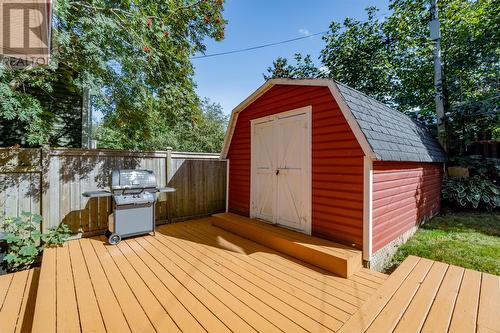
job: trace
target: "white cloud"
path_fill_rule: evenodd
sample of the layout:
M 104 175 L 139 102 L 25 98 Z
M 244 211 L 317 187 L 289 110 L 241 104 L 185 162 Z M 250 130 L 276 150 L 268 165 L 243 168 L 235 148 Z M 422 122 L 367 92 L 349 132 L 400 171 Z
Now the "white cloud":
M 311 36 L 311 32 L 309 30 L 302 28 L 301 28 L 297 30 L 299 31 L 298 32 L 303 35 L 306 36 Z
M 326 66 L 321 66 L 319 69 L 320 72 L 324 74 L 329 74 L 330 72 L 329 68 Z

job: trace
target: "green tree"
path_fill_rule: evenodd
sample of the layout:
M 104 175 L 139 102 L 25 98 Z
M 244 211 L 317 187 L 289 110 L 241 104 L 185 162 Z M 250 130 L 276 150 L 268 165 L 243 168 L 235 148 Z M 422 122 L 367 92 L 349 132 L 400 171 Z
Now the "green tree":
M 265 80 L 273 78 L 317 78 L 322 77 L 326 74 L 316 67 L 313 62 L 310 55 L 303 56 L 297 52 L 294 56 L 295 65 L 289 64 L 287 59 L 282 57 L 277 58 L 273 63 L 273 65 L 267 69 L 267 74 L 263 74 Z
M 441 25 L 441 44 L 443 68 L 443 87 L 446 111 L 449 112 L 460 104 L 476 103 L 498 94 L 500 82 L 500 31 L 498 27 L 500 23 L 500 1 L 494 0 L 461 1 L 457 0 L 440 0 L 439 5 L 439 17 Z M 428 22 L 429 17 L 427 0 L 392 0 L 390 6 L 392 13 L 383 24 L 384 32 L 391 44 L 391 63 L 394 64 L 396 85 L 396 103 L 406 110 L 419 108 L 423 113 L 434 113 L 434 100 L 432 50 L 433 45 L 429 38 Z
M 199 109 L 199 101 L 194 91 L 193 70 L 189 57 L 196 52 L 203 52 L 205 48 L 203 41 L 207 37 L 218 40 L 223 38 L 226 21 L 222 18 L 223 0 L 168 0 L 164 1 L 146 0 L 113 1 L 105 0 L 63 0 L 55 2 L 53 38 L 54 46 L 50 65 L 46 67 L 32 67 L 20 69 L 0 67 L 0 119 L 16 119 L 25 124 L 29 143 L 35 145 L 45 142 L 51 125 L 46 119 L 51 119 L 49 110 L 44 109 L 34 95 L 30 94 L 26 88 L 40 88 L 48 94 L 52 94 L 52 81 L 63 65 L 76 73 L 71 79 L 73 84 L 80 89 L 87 87 L 92 91 L 94 104 L 104 115 L 105 120 L 99 129 L 103 144 L 109 147 L 130 146 L 141 148 L 156 148 L 171 143 L 172 131 L 179 122 L 191 123 L 196 120 Z M 113 140 L 125 140 L 124 145 Z
M 211 102 L 205 98 L 190 116 L 194 117 L 189 121 L 180 121 L 172 125 L 165 125 L 163 121 L 159 120 L 161 116 L 157 107 L 145 105 L 141 113 L 135 112 L 126 115 L 122 115 L 117 112 L 111 113 L 97 126 L 95 136 L 99 143 L 99 146 L 116 149 L 143 150 L 161 150 L 169 147 L 180 151 L 203 152 L 220 152 L 224 139 L 228 118 L 224 113 L 220 104 Z
M 443 70 L 443 88 L 447 127 L 447 141 L 451 153 L 462 153 L 468 143 L 483 139 L 491 139 L 495 125 L 500 123 L 499 107 L 500 71 L 500 0 L 479 0 L 475 1 L 441 0 L 439 4 L 439 17 L 441 25 L 441 43 Z M 432 50 L 433 46 L 428 37 L 428 3 L 424 0 L 392 0 L 390 7 L 393 12 L 384 23 L 383 28 L 387 37 L 391 42 L 391 63 L 394 64 L 396 84 L 394 88 L 395 103 L 403 110 L 419 110 L 419 117 L 427 121 L 434 120 L 435 108 L 434 99 Z
M 203 152 L 210 152 L 217 153 L 221 151 L 226 131 L 228 120 L 228 116 L 224 114 L 223 110 L 220 104 L 211 102 L 209 99 L 204 99 L 201 104 L 201 108 L 200 119 L 192 125 L 186 126 L 186 124 L 182 124 L 178 130 L 179 135 L 177 140 L 180 144 L 179 149 L 184 151 Z
M 392 65 L 389 60 L 391 51 L 386 38 L 382 29 L 382 22 L 376 18 L 377 8 L 369 7 L 366 11 L 369 19 L 362 21 L 348 18 L 344 21 L 343 26 L 336 22 L 332 22 L 328 31 L 323 37 L 325 44 L 320 56 L 321 63 L 329 69 L 328 76 L 337 79 L 342 82 L 382 101 L 390 102 L 392 96 L 386 93 L 391 90 L 393 73 Z
M 367 20 L 346 19 L 342 25 L 334 21 L 323 38 L 325 45 L 319 57 L 322 66 L 326 66 L 328 70 L 323 72 L 325 76 L 341 81 L 397 108 L 402 111 L 417 114 L 420 119 L 429 122 L 434 122 L 433 45 L 429 37 L 429 5 L 427 0 L 391 0 L 389 6 L 391 13 L 384 19 L 378 19 L 374 7 L 367 8 Z M 442 34 L 443 88 L 445 100 L 445 109 L 452 128 L 475 117 L 483 119 L 468 127 L 468 131 L 465 136 L 480 139 L 490 138 L 496 126 L 492 126 L 491 122 L 498 124 L 498 105 L 500 84 L 500 0 L 439 0 L 439 14 Z M 280 77 L 279 65 L 285 68 L 283 77 L 289 77 L 290 73 L 297 73 L 297 66 L 289 65 L 286 59 L 282 58 L 267 70 L 268 76 Z M 477 126 L 489 122 L 491 126 Z M 450 141 L 461 138 L 450 136 Z

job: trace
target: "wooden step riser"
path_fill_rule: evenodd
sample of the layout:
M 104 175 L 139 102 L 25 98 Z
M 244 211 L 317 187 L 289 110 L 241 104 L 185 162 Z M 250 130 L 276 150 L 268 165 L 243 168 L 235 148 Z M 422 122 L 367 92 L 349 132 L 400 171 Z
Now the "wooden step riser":
M 355 256 L 349 260 L 337 257 L 333 255 L 307 247 L 298 243 L 288 240 L 275 233 L 265 232 L 263 229 L 247 223 L 232 221 L 219 216 L 214 216 L 212 222 L 213 225 L 225 230 L 263 245 L 328 271 L 345 278 L 349 277 L 361 268 L 361 256 Z

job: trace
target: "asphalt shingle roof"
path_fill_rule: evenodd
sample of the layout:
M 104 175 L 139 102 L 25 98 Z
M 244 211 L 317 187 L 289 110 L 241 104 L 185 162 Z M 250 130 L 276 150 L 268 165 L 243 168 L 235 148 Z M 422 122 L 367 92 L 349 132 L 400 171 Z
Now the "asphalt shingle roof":
M 441 162 L 445 161 L 446 156 L 439 143 L 427 129 L 406 115 L 360 92 L 341 83 L 336 82 L 339 90 L 345 101 L 355 118 L 366 138 L 376 156 L 377 160 L 396 161 Z

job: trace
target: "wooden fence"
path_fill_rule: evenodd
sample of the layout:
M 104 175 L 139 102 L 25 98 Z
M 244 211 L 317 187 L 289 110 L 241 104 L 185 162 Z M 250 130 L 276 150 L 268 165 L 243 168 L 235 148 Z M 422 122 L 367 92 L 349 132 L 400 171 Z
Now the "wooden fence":
M 485 158 L 500 158 L 500 140 L 487 140 L 475 142 L 471 144 L 467 147 L 467 155 L 479 155 Z
M 70 226 L 74 232 L 82 232 L 86 235 L 99 234 L 105 230 L 111 206 L 111 198 L 83 198 L 82 192 L 95 189 L 109 189 L 111 171 L 118 168 L 149 169 L 155 172 L 159 186 L 171 186 L 177 189 L 177 193 L 161 194 L 156 207 L 157 224 L 189 219 L 208 215 L 225 210 L 226 182 L 226 162 L 219 159 L 217 154 L 192 153 L 183 153 L 170 151 L 152 152 L 145 152 L 91 149 L 52 149 L 48 148 L 34 149 L 20 148 L 16 149 L 0 148 L 0 219 L 10 216 L 18 216 L 21 212 L 26 211 L 42 215 L 44 230 L 63 222 Z

